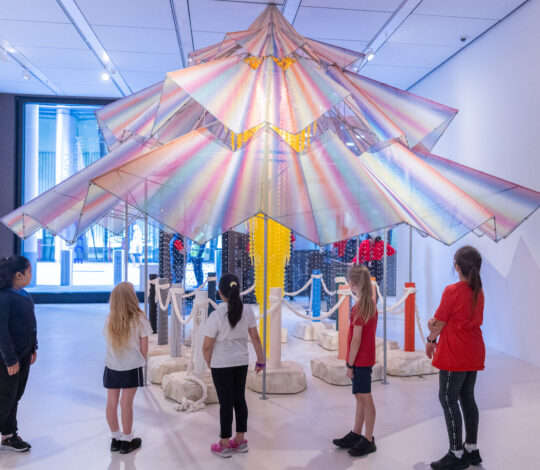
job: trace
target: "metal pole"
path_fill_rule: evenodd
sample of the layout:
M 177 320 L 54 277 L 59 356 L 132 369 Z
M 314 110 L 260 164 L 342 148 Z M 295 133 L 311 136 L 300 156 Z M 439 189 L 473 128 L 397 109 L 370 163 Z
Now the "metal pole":
M 129 250 L 129 226 L 128 209 L 128 205 L 126 200 L 125 207 L 125 232 L 124 255 L 124 281 L 128 282 L 128 272 Z
M 384 229 L 383 250 L 383 344 L 383 352 L 384 356 L 383 369 L 383 377 L 382 384 L 388 384 L 387 379 L 387 233 L 388 233 L 387 229 Z
M 359 257 L 360 259 L 359 253 L 360 241 L 360 237 L 359 235 L 356 239 L 356 252 L 355 257 L 356 255 L 356 260 L 355 264 L 359 265 Z
M 413 230 L 412 226 L 409 226 L 410 230 L 409 245 L 409 282 L 412 282 L 412 244 Z
M 263 274 L 263 284 L 264 282 L 263 291 L 263 349 L 265 364 L 267 363 L 266 357 L 267 339 L 267 260 L 268 254 L 267 250 L 268 246 L 268 219 L 267 215 L 264 215 L 264 251 Z M 266 366 L 263 370 L 262 385 L 262 395 L 261 399 L 265 400 L 267 399 L 266 392 Z
M 148 295 L 149 297 L 148 286 L 149 277 L 148 274 L 148 214 L 145 213 L 144 222 L 145 223 L 144 228 L 144 255 L 145 259 L 144 270 L 144 306 L 145 316 L 148 317 Z

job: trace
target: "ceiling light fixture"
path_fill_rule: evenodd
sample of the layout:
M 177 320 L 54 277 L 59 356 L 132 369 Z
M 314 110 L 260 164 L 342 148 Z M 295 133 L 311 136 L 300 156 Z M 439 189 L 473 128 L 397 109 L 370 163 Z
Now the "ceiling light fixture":
M 27 69 L 23 69 L 22 74 L 22 78 L 25 80 L 30 80 L 31 76 L 28 70 Z
M 367 60 L 367 61 L 371 61 L 375 56 L 373 49 L 370 48 L 366 51 L 365 56 Z
M 8 62 L 8 55 L 6 50 L 4 49 L 0 49 L 0 60 L 3 62 Z
M 110 77 L 109 73 L 105 72 L 101 75 L 102 80 L 107 81 L 111 78 Z

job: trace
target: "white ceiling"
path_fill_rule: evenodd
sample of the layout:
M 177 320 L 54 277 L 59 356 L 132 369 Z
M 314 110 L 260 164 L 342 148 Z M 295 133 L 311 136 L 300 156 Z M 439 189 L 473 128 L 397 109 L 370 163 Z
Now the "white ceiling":
M 186 64 L 188 52 L 221 41 L 225 32 L 245 30 L 269 2 L 258 0 L 0 0 L 0 44 L 13 46 L 7 63 L 0 62 L 0 93 L 40 94 L 91 97 L 120 97 L 129 92 L 116 82 L 124 81 L 133 93 L 162 79 L 166 73 L 183 67 L 182 48 Z M 522 0 L 422 0 L 386 40 L 373 59 L 359 73 L 400 88 L 408 88 L 526 1 Z M 402 5 L 403 0 L 287 0 L 273 2 L 286 7 L 286 13 L 300 34 L 351 49 L 363 51 Z M 111 80 L 105 81 L 101 78 L 106 66 L 115 70 Z M 33 75 L 28 81 L 22 77 L 26 66 Z M 78 9 L 82 15 L 68 16 L 71 7 Z M 110 63 L 103 59 L 99 53 L 104 50 L 109 55 Z M 92 38 L 82 37 L 89 26 Z

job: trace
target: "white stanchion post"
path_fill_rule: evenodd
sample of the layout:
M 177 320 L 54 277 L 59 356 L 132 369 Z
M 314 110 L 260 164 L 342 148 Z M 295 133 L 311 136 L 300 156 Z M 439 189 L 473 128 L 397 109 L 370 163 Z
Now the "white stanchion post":
M 195 293 L 195 297 L 193 303 L 193 309 L 197 309 L 196 314 L 193 319 L 192 342 L 192 351 L 194 367 L 193 372 L 194 375 L 200 377 L 206 373 L 206 365 L 204 360 L 202 348 L 204 337 L 204 328 L 208 314 L 208 291 L 199 291 Z
M 175 312 L 175 303 L 171 300 L 170 309 L 171 307 L 171 317 L 170 340 L 170 353 L 171 357 L 182 357 L 182 326 L 177 316 L 178 313 L 182 318 L 183 312 L 183 305 L 182 296 L 184 293 L 183 283 L 176 283 L 171 286 L 172 291 L 171 295 L 176 297 L 176 304 L 181 312 Z
M 282 293 L 281 288 L 270 288 L 270 305 L 272 312 L 270 319 L 270 352 L 269 365 L 272 367 L 279 367 L 281 364 L 281 342 L 282 316 L 281 307 Z

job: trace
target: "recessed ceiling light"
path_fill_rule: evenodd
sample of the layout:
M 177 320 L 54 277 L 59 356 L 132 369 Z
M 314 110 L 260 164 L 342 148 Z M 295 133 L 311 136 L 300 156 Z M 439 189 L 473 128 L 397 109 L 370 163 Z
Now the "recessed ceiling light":
M 367 60 L 370 61 L 374 58 L 375 55 L 373 50 L 371 48 L 367 50 L 365 54 Z
M 30 80 L 31 76 L 28 70 L 24 69 L 23 68 L 22 74 L 22 78 L 26 80 Z
M 108 62 L 110 61 L 110 58 L 106 52 L 105 51 L 102 53 L 102 57 L 103 61 Z
M 102 80 L 107 81 L 111 78 L 110 77 L 109 73 L 105 72 L 101 75 Z

